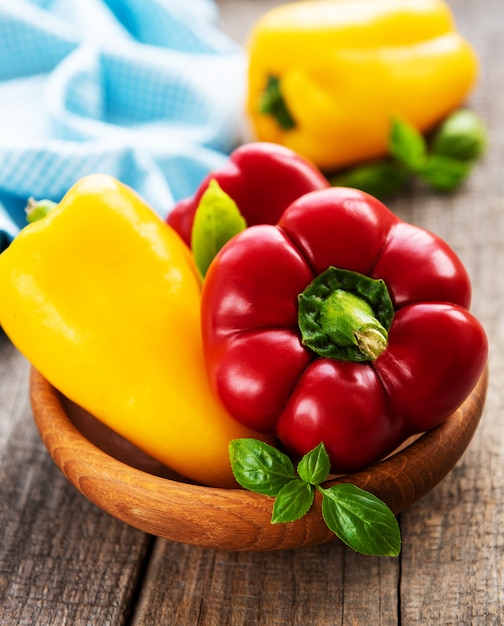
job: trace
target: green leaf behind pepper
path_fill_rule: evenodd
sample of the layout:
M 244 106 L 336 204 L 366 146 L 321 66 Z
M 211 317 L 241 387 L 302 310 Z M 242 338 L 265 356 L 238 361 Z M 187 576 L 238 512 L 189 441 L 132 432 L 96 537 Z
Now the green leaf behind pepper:
M 417 177 L 436 190 L 444 192 L 451 192 L 458 188 L 470 173 L 473 165 L 485 152 L 488 141 L 486 125 L 474 112 L 467 110 L 459 110 L 447 117 L 432 137 L 430 146 L 418 130 L 406 121 L 396 118 L 391 123 L 389 138 L 389 150 L 392 157 L 362 164 L 332 177 L 330 181 L 333 186 L 343 186 L 356 188 L 366 192 L 381 200 L 385 200 L 400 190 L 410 179 Z
M 394 118 L 391 123 L 391 127 L 389 139 L 389 149 L 392 156 L 400 163 L 406 166 L 410 171 L 415 172 L 425 161 L 427 154 L 427 146 L 423 137 L 414 126 L 404 120 Z
M 450 192 L 456 189 L 468 175 L 472 167 L 471 163 L 457 160 L 447 156 L 433 154 L 428 157 L 422 166 L 418 171 L 418 175 L 432 187 L 443 192 Z
M 384 159 L 363 164 L 340 174 L 332 177 L 330 182 L 332 186 L 338 186 L 354 188 L 364 191 L 379 199 L 385 199 L 391 196 L 400 190 L 410 178 L 411 174 L 408 169 L 401 164 L 394 161 Z
M 482 157 L 486 149 L 488 141 L 487 129 L 482 119 L 477 116 L 473 111 L 467 110 L 459 110 L 451 115 L 441 124 L 433 138 L 432 143 L 432 154 L 440 155 L 465 162 L 472 162 Z

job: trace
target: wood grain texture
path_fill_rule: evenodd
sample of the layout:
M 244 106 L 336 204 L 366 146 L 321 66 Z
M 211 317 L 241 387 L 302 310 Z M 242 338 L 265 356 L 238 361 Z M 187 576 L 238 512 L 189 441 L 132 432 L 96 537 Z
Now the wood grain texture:
M 199 624 L 207 626 L 286 626 L 370 624 L 374 626 L 390 626 L 397 623 L 399 560 L 362 557 L 336 542 L 292 551 L 265 553 L 223 552 L 180 545 L 161 540 L 157 543 L 132 623 L 136 626 L 146 626 L 154 624 Z
M 53 464 L 34 428 L 28 401 L 28 366 L 0 332 L 0 623 L 8 626 L 85 625 L 190 626 L 314 624 L 318 625 L 497 626 L 504 624 L 504 391 L 504 279 L 504 37 L 504 3 L 500 0 L 454 0 L 450 1 L 460 28 L 473 43 L 481 60 L 480 84 L 468 103 L 488 122 L 491 140 L 487 156 L 457 193 L 444 197 L 415 185 L 390 204 L 401 217 L 437 232 L 457 250 L 469 270 L 474 285 L 473 310 L 486 327 L 490 341 L 490 380 L 483 419 L 466 453 L 451 473 L 428 495 L 400 515 L 404 547 L 400 559 L 364 558 L 336 543 L 290 551 L 262 553 L 222 552 L 155 539 L 153 553 L 148 552 L 152 539 L 105 514 L 78 493 Z M 226 30 L 242 42 L 249 22 L 274 0 L 219 0 Z
M 34 426 L 26 390 L 28 378 L 28 363 L 18 354 L 0 330 L 0 393 L 2 412 L 0 450 L 0 624 L 7 626 L 26 625 L 82 626 L 123 623 L 129 612 L 137 581 L 152 542 L 151 538 L 117 521 L 89 503 L 69 484 L 49 458 Z
M 491 0 L 476 3 L 471 0 L 458 0 L 452 3 L 460 29 L 475 46 L 480 58 L 480 83 L 469 103 L 488 123 L 490 140 L 487 156 L 457 193 L 445 199 L 432 195 L 414 195 L 410 201 L 400 198 L 401 211 L 422 225 L 437 232 L 454 246 L 466 265 L 473 281 L 473 310 L 487 328 L 490 345 L 490 380 L 484 417 L 474 439 L 460 463 L 440 485 L 420 503 L 401 516 L 402 532 L 406 538 L 401 559 L 401 618 L 405 624 L 452 624 L 496 626 L 504 624 L 504 423 L 503 417 L 504 343 L 503 323 L 504 299 L 504 176 L 504 7 L 504 3 Z

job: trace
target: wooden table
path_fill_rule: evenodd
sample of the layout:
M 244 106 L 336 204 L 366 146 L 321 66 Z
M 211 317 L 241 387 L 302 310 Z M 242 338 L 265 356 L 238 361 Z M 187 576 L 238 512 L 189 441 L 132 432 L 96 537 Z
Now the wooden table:
M 473 311 L 485 325 L 491 342 L 490 383 L 483 420 L 469 448 L 455 469 L 433 492 L 400 516 L 404 550 L 397 560 L 363 557 L 336 543 L 309 549 L 274 553 L 227 553 L 178 545 L 143 534 L 100 511 L 72 488 L 52 463 L 35 430 L 28 400 L 28 365 L 4 335 L 0 335 L 0 615 L 1 625 L 167 625 L 320 625 L 351 624 L 504 625 L 504 317 L 504 3 L 500 0 L 451 0 L 460 29 L 474 43 L 482 63 L 481 80 L 469 103 L 488 123 L 491 141 L 487 156 L 458 193 L 444 197 L 419 187 L 404 193 L 389 206 L 404 218 L 437 232 L 455 248 L 467 266 L 474 283 Z M 274 2 L 220 0 L 223 29 L 242 42 L 251 21 Z

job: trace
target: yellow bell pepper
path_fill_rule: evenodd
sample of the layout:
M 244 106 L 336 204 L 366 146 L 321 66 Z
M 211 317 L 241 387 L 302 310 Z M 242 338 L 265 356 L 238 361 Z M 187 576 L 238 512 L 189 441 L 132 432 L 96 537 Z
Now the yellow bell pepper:
M 209 485 L 225 487 L 236 486 L 231 470 L 228 452 L 229 440 L 241 437 L 261 437 L 231 418 L 214 396 L 209 386 L 204 365 L 200 332 L 200 282 L 188 249 L 176 233 L 130 189 L 106 175 L 92 175 L 76 183 L 60 203 L 43 219 L 27 226 L 0 256 L 0 324 L 20 352 L 61 392 L 150 455 L 188 478 Z
M 260 18 L 251 32 L 247 44 L 249 56 L 247 111 L 252 133 L 259 140 L 282 144 L 309 159 L 324 170 L 333 170 L 365 160 L 386 155 L 391 118 L 395 116 L 405 119 L 422 132 L 430 130 L 466 98 L 477 78 L 477 58 L 471 47 L 456 31 L 452 15 L 444 0 L 306 0 L 276 7 Z

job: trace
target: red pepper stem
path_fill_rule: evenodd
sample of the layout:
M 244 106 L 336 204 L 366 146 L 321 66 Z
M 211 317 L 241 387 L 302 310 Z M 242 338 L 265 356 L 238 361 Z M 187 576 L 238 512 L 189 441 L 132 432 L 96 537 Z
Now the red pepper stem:
M 331 267 L 315 279 L 298 298 L 299 306 L 299 324 L 303 344 L 321 356 L 348 361 L 371 361 L 377 359 L 388 346 L 388 332 L 393 316 L 393 308 L 387 288 L 383 282 L 348 270 L 341 270 Z

